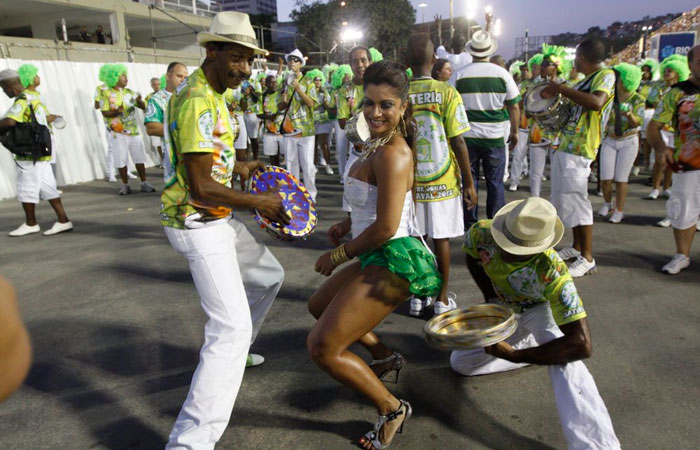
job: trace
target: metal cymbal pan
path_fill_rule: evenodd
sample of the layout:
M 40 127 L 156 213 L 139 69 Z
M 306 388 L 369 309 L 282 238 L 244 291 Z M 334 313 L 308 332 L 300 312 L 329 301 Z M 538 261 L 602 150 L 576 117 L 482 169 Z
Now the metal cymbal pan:
M 424 336 L 429 345 L 442 350 L 460 350 L 486 347 L 506 339 L 512 335 L 517 328 L 517 321 L 512 310 L 506 306 L 494 304 L 480 304 L 450 311 L 435 317 L 427 322 L 424 327 Z

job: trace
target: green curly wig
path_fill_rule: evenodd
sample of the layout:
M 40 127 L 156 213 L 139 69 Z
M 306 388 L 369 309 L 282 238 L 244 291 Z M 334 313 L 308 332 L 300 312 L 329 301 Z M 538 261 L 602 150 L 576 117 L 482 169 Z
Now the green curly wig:
M 650 58 L 648 58 L 643 61 L 639 64 L 640 69 L 641 69 L 646 66 L 650 68 L 651 72 L 653 78 L 657 77 L 659 73 L 659 63 L 656 59 Z
M 374 63 L 378 62 L 383 60 L 383 55 L 375 48 L 373 47 L 369 49 L 369 50 L 371 58 L 371 62 Z
M 333 63 L 331 64 L 327 64 L 323 66 L 323 73 L 326 80 L 330 80 L 330 75 L 338 69 L 338 65 Z
M 561 46 L 546 44 L 548 43 L 542 43 L 542 51 L 543 59 L 548 56 L 550 60 L 560 68 L 561 68 L 566 56 L 566 51 L 565 47 Z
M 106 79 L 106 75 L 110 68 L 111 64 L 105 64 L 100 67 L 98 78 L 99 80 L 100 81 L 104 83 Z
M 122 75 L 127 73 L 127 67 L 122 64 L 114 64 L 109 67 L 106 73 L 105 78 L 105 82 L 109 88 L 113 88 L 118 83 L 119 79 Z
M 344 77 L 349 74 L 352 78 L 352 70 L 350 66 L 345 64 L 339 66 L 337 70 L 333 74 L 331 80 L 331 84 L 334 89 L 338 89 L 342 86 Z
M 25 88 L 33 83 L 35 78 L 38 73 L 38 68 L 31 64 L 24 64 L 18 68 L 18 73 L 21 84 Z
M 627 63 L 621 63 L 613 66 L 613 69 L 618 72 L 620 79 L 625 90 L 629 92 L 635 92 L 638 88 L 641 82 L 642 76 L 641 68 L 635 65 Z
M 166 89 L 167 83 L 166 74 L 163 74 L 160 78 L 160 89 L 162 90 Z
M 522 61 L 517 60 L 511 64 L 509 68 L 509 73 L 513 76 L 517 75 L 521 75 L 521 66 L 525 65 L 526 63 Z
M 314 69 L 309 71 L 304 75 L 304 79 L 303 81 L 308 83 L 313 82 L 315 78 L 319 78 L 321 79 L 321 83 L 324 84 L 325 82 L 325 78 L 323 72 L 319 69 Z
M 541 65 L 542 62 L 544 58 L 544 55 L 540 53 L 537 53 L 530 58 L 527 63 L 528 68 L 532 73 L 532 69 L 533 65 Z M 535 76 L 535 74 L 532 75 Z
M 688 66 L 687 57 L 682 55 L 671 55 L 663 60 L 660 65 L 659 69 L 661 74 L 665 73 L 666 69 L 670 69 L 676 72 L 679 78 L 679 82 L 685 81 L 689 78 L 690 70 Z
M 411 68 L 410 67 L 406 69 L 406 74 L 409 80 L 411 80 L 413 77 L 413 73 Z

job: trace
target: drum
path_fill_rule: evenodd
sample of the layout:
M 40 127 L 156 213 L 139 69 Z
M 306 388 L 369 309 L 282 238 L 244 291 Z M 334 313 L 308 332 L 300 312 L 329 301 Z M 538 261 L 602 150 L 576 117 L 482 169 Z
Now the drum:
M 548 86 L 549 82 L 541 82 L 531 87 L 526 93 L 524 99 L 524 107 L 527 113 L 534 118 L 537 123 L 544 128 L 551 131 L 558 132 L 565 126 L 569 119 L 570 111 L 570 104 L 559 94 L 546 99 L 541 97 L 542 90 Z
M 66 120 L 61 117 L 59 117 L 55 119 L 52 124 L 55 129 L 64 129 L 66 125 Z
M 285 210 L 291 219 L 289 225 L 284 225 L 270 221 L 255 210 L 254 218 L 260 227 L 276 238 L 285 241 L 302 240 L 308 238 L 317 225 L 317 215 L 315 205 L 310 195 L 304 186 L 291 174 L 282 168 L 274 166 L 268 166 L 264 169 L 260 169 L 253 174 L 250 183 L 250 192 L 254 194 L 261 194 L 268 191 L 277 190 L 282 197 L 282 202 Z
M 346 121 L 345 128 L 345 133 L 348 140 L 353 145 L 365 143 L 370 137 L 369 125 L 367 123 L 363 113 L 360 112 Z
M 507 306 L 495 304 L 479 304 L 460 309 L 453 310 L 435 317 L 428 321 L 424 327 L 424 336 L 429 345 L 442 350 L 460 350 L 486 347 L 506 339 L 514 333 L 517 327 L 517 321 L 512 310 Z

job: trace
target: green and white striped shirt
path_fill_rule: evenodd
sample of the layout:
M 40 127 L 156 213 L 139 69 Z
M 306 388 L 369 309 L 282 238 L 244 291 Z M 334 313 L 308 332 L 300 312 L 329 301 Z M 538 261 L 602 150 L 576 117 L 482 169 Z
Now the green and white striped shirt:
M 486 62 L 474 62 L 459 70 L 456 75 L 456 88 L 462 98 L 467 114 L 471 129 L 464 134 L 468 144 L 476 145 L 484 147 L 505 147 L 505 123 L 510 119 L 505 107 L 519 102 L 521 97 L 518 87 L 508 71 L 494 64 Z

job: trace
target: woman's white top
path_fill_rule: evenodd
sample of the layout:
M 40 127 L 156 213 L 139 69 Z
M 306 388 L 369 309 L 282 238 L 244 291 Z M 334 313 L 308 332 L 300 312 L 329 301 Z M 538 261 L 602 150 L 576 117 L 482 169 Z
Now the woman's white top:
M 377 217 L 377 207 L 378 187 L 371 184 L 347 175 L 345 180 L 344 189 L 344 199 L 350 207 L 352 237 L 354 238 L 361 234 L 364 230 L 376 221 Z M 413 203 L 412 192 L 408 191 L 405 195 L 402 211 L 401 221 L 395 234 L 391 239 L 409 236 L 414 213 L 413 212 Z

